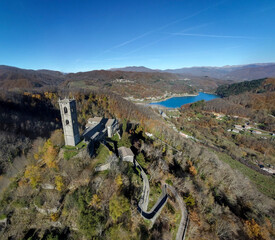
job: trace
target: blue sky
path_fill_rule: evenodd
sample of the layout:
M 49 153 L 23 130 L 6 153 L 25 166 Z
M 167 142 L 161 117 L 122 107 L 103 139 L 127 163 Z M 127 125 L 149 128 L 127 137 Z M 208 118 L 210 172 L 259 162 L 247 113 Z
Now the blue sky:
M 71 72 L 127 66 L 143 66 L 162 69 L 196 66 L 215 66 L 232 65 L 263 62 L 275 62 L 275 0 L 192 0 L 131 0 L 127 1 L 113 0 L 108 1 L 68 0 L 0 0 L 0 64 L 32 69 L 50 69 Z

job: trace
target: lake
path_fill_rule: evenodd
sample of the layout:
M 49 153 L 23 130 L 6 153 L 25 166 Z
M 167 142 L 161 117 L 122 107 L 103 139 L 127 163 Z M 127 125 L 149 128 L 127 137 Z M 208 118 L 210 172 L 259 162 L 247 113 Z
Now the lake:
M 208 101 L 217 98 L 219 98 L 219 96 L 213 94 L 209 94 L 201 92 L 198 92 L 200 93 L 196 96 L 191 96 L 177 97 L 173 97 L 168 99 L 164 101 L 152 103 L 148 104 L 151 105 L 158 105 L 163 106 L 169 108 L 176 108 L 180 107 L 185 104 L 191 103 L 202 100 Z

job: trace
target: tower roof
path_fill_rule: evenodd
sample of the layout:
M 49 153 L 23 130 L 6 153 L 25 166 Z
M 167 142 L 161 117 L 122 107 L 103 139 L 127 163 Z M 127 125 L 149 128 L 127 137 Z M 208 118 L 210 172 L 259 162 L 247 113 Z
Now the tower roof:
M 58 102 L 61 103 L 69 103 L 75 101 L 75 99 L 71 99 L 65 98 L 61 100 L 60 98 Z

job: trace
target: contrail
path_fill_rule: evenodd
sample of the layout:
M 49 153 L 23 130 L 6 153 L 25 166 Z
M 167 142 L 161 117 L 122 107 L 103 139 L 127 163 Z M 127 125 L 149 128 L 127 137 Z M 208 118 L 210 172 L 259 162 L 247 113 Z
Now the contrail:
M 258 38 L 246 36 L 240 36 L 224 35 L 218 35 L 202 34 L 196 34 L 180 33 L 172 33 L 172 35 L 185 36 L 203 37 L 218 38 L 225 38 L 242 39 L 260 39 Z
M 168 36 L 164 37 L 157 40 L 144 45 L 129 52 L 124 55 L 126 56 L 136 52 L 149 46 L 151 46 L 159 42 L 167 39 L 172 37 L 171 34 Z M 207 24 L 209 23 L 204 23 L 206 24 L 203 24 L 196 26 L 188 28 L 180 32 L 181 33 L 182 33 L 195 29 L 209 25 Z
M 103 53 L 108 52 L 115 49 L 122 47 L 137 40 L 142 38 L 146 36 L 164 29 L 179 22 L 192 18 L 202 13 L 227 1 L 228 0 L 223 0 L 225 1 L 221 1 L 213 5 L 198 11 L 190 15 L 176 20 L 166 24 L 162 26 L 147 32 L 140 35 L 136 37 L 129 40 L 123 42 L 104 51 L 103 52 Z

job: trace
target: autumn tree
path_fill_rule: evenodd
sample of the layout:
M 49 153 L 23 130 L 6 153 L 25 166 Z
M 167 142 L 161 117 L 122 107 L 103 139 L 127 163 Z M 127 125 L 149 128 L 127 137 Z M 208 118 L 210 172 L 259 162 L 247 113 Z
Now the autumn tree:
M 60 192 L 64 189 L 65 185 L 64 186 L 64 181 L 62 177 L 63 176 L 59 176 L 59 175 L 55 177 L 55 179 L 56 189 Z
M 40 174 L 39 167 L 38 167 L 34 165 L 31 165 L 27 166 L 24 176 L 29 180 L 32 187 L 35 188 L 41 180 L 41 176 Z
M 123 196 L 119 196 L 115 195 L 110 199 L 109 206 L 109 214 L 113 220 L 114 221 L 116 222 L 117 221 L 119 217 L 121 217 L 123 213 L 128 212 L 130 209 L 130 204 L 127 198 Z
M 116 178 L 115 181 L 118 188 L 122 188 L 121 187 L 123 183 L 122 177 L 120 173 Z
M 101 200 L 97 194 L 94 194 L 91 201 L 90 200 L 89 206 L 96 208 L 101 208 L 100 204 L 101 202 Z
M 49 139 L 44 145 L 44 153 L 43 158 L 45 162 L 49 168 L 57 168 L 57 165 L 55 159 L 58 153 L 56 149 L 53 145 L 51 141 Z

